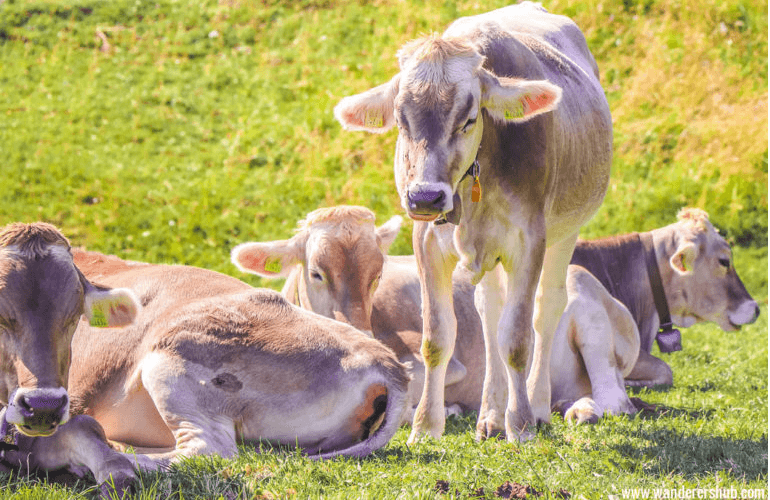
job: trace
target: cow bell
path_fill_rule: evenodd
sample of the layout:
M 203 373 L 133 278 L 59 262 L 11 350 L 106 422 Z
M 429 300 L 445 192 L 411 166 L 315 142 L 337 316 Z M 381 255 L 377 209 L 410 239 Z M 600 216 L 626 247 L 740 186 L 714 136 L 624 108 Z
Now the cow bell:
M 658 332 L 656 336 L 656 340 L 661 353 L 669 353 L 682 350 L 681 339 L 681 333 L 678 329 L 669 327 Z

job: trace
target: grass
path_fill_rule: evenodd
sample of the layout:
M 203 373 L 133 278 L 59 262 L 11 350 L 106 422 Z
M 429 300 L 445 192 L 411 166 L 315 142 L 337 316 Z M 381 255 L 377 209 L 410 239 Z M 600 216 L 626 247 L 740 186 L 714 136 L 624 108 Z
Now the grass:
M 378 136 L 343 132 L 330 113 L 339 99 L 388 80 L 397 70 L 395 52 L 405 41 L 446 27 L 453 19 L 502 6 L 507 2 L 296 0 L 292 2 L 98 0 L 6 1 L 0 4 L 0 171 L 3 181 L 0 222 L 44 220 L 59 225 L 74 244 L 136 260 L 190 264 L 232 274 L 257 286 L 277 287 L 276 283 L 243 276 L 229 263 L 229 250 L 242 241 L 287 238 L 303 215 L 320 206 L 348 203 L 372 207 L 381 222 L 401 211 L 391 179 L 395 133 Z M 673 222 L 676 211 L 684 205 L 702 207 L 735 246 L 736 267 L 763 310 L 758 323 L 730 335 L 709 324 L 686 330 L 684 352 L 665 356 L 674 369 L 675 387 L 666 391 L 643 391 L 635 396 L 670 409 L 632 418 L 614 417 L 589 427 L 570 427 L 557 418 L 529 444 L 472 441 L 473 416 L 450 420 L 446 438 L 408 448 L 403 428 L 388 446 L 366 459 L 313 462 L 290 451 L 247 452 L 233 461 L 210 457 L 189 461 L 170 474 L 144 477 L 139 495 L 148 498 L 318 498 L 439 498 L 483 493 L 490 499 L 504 480 L 525 484 L 553 499 L 562 488 L 577 498 L 605 498 L 629 487 L 767 487 L 767 4 L 753 0 L 556 0 L 544 6 L 577 20 L 598 62 L 614 120 L 615 154 L 611 184 L 604 205 L 582 233 L 587 237 L 646 230 Z M 73 495 L 93 496 L 88 484 L 55 485 L 4 476 L 0 499 L 67 498 Z M 411 254 L 409 222 L 391 250 Z M 438 480 L 449 482 L 446 496 L 434 491 Z

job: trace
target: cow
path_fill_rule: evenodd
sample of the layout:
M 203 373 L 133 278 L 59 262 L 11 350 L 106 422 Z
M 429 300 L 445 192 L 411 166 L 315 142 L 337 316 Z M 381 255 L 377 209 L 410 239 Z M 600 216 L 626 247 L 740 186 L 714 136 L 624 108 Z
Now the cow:
M 130 290 L 97 286 L 87 280 L 74 264 L 69 241 L 52 225 L 45 223 L 12 223 L 0 229 L 0 402 L 3 406 L 0 415 L 0 469 L 57 469 L 66 467 L 79 475 L 91 471 L 105 495 L 114 485 L 120 494 L 135 479 L 134 460 L 111 449 L 98 422 L 87 416 L 70 416 L 71 399 L 67 389 L 70 370 L 70 343 L 80 318 L 99 327 L 112 327 L 117 332 L 133 321 L 140 307 Z M 15 445 L 3 442 L 14 431 Z
M 595 422 L 604 414 L 636 413 L 623 385 L 672 385 L 672 371 L 665 362 L 649 354 L 660 323 L 642 241 L 655 241 L 654 258 L 662 278 L 662 293 L 670 298 L 676 325 L 690 326 L 693 320 L 717 322 L 726 332 L 755 321 L 759 310 L 729 263 L 730 247 L 709 222 L 707 213 L 697 209 L 682 209 L 674 224 L 648 232 L 593 240 L 579 240 L 567 276 L 568 304 L 555 332 L 551 368 L 552 410 L 562 413 L 567 421 Z M 372 330 L 374 336 L 396 352 L 400 360 L 410 366 L 409 407 L 417 403 L 422 387 L 423 360 L 419 352 L 421 332 L 419 274 L 414 256 L 385 256 L 398 229 L 395 217 L 379 228 L 374 227 L 374 213 L 361 207 L 342 207 L 316 210 L 306 217 L 293 239 L 240 244 L 232 250 L 231 260 L 240 270 L 270 278 L 287 277 L 282 293 L 291 301 L 310 310 L 325 297 L 331 311 L 342 311 L 342 298 L 347 298 L 347 308 L 372 312 L 354 316 L 353 326 Z M 449 363 L 445 388 L 445 405 L 477 411 L 481 403 L 484 357 L 481 321 L 474 307 L 474 291 L 467 272 L 458 268 L 453 275 L 453 294 L 458 327 L 455 350 Z M 680 275 L 682 258 L 692 248 L 697 248 L 697 257 L 685 265 L 689 270 Z M 314 272 L 328 278 L 318 285 L 303 285 L 306 276 Z
M 232 458 L 237 452 L 237 444 L 261 441 L 298 447 L 315 458 L 367 455 L 387 443 L 398 428 L 405 401 L 407 378 L 403 367 L 389 349 L 353 327 L 292 306 L 275 291 L 255 288 L 235 278 L 204 269 L 179 265 L 159 265 L 127 261 L 99 253 L 80 250 L 74 252 L 74 261 L 85 276 L 97 283 L 131 289 L 143 306 L 134 323 L 124 329 L 95 329 L 86 321 L 79 323 L 72 342 L 72 365 L 69 382 L 73 412 L 93 417 L 117 446 L 129 445 L 161 467 L 193 455 L 214 454 Z
M 421 352 L 426 363 L 425 385 L 408 442 L 442 435 L 445 424 L 443 386 L 457 331 L 453 304 L 451 277 L 458 261 L 471 272 L 471 282 L 477 285 L 475 303 L 483 319 L 487 370 L 477 428 L 479 439 L 504 433 L 509 441 L 531 439 L 535 422 L 550 422 L 550 355 L 554 332 L 567 302 L 566 272 L 579 230 L 597 211 L 606 193 L 612 156 L 612 121 L 595 62 L 577 25 L 566 17 L 550 14 L 538 4 L 527 2 L 455 21 L 445 32 L 408 43 L 398 53 L 400 72 L 386 83 L 360 94 L 343 98 L 334 109 L 335 118 L 347 129 L 381 133 L 398 126 L 394 165 L 396 187 L 406 213 L 414 220 L 413 245 L 420 273 L 424 325 Z
M 395 352 L 400 362 L 407 366 L 410 378 L 406 419 L 411 423 L 413 406 L 418 403 L 424 376 L 424 362 L 419 352 L 422 324 L 420 309 L 420 291 L 414 256 L 387 256 L 388 250 L 400 230 L 402 218 L 396 215 L 379 227 L 375 226 L 375 214 L 367 208 L 358 206 L 337 206 L 315 210 L 299 222 L 296 234 L 290 239 L 265 242 L 249 242 L 238 245 L 231 251 L 231 260 L 241 271 L 272 279 L 286 278 L 281 294 L 294 304 L 330 318 L 345 322 L 372 335 Z M 474 400 L 472 382 L 483 375 L 483 364 L 475 363 L 466 368 L 457 357 L 472 360 L 483 356 L 483 344 L 479 342 L 462 342 L 458 339 L 455 352 L 448 365 L 446 383 L 447 413 L 458 413 L 462 410 L 478 410 L 480 394 Z M 455 310 L 459 330 L 465 331 L 463 339 L 482 339 L 478 315 L 471 299 L 470 305 L 460 297 L 473 296 L 473 288 L 467 279 L 455 281 Z M 468 369 L 478 371 L 468 376 Z

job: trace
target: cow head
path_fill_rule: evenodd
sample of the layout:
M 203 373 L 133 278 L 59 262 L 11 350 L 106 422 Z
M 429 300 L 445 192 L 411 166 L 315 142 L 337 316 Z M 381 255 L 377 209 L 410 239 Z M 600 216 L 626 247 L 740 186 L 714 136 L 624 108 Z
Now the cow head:
M 433 36 L 409 43 L 398 52 L 400 73 L 388 82 L 364 93 L 342 99 L 334 109 L 335 116 L 346 129 L 382 133 L 397 124 L 399 132 L 395 156 L 395 177 L 402 204 L 408 215 L 415 220 L 431 220 L 453 209 L 453 199 L 459 184 L 475 159 L 481 143 L 484 125 L 491 122 L 506 123 L 524 122 L 540 114 L 555 109 L 561 96 L 561 89 L 548 82 L 498 77 L 481 66 L 485 60 L 474 47 L 460 39 L 446 39 Z
M 297 297 L 302 307 L 322 315 L 348 323 L 363 331 L 371 332 L 372 299 L 379 282 L 385 257 L 400 228 L 401 218 L 396 216 L 380 227 L 374 226 L 375 215 L 368 209 L 361 207 L 342 206 L 312 211 L 302 223 L 298 232 L 292 239 L 258 243 L 244 243 L 234 248 L 231 254 L 231 260 L 240 270 L 271 278 L 286 277 L 300 269 L 295 290 L 287 292 Z
M 5 415 L 6 422 L 15 425 L 21 433 L 30 436 L 49 436 L 70 417 L 67 384 L 70 361 L 70 344 L 81 315 L 85 313 L 93 326 L 123 326 L 133 321 L 139 306 L 130 290 L 101 288 L 90 283 L 74 265 L 68 241 L 55 227 L 44 223 L 28 224 L 14 223 L 0 230 L 0 402 L 8 405 Z
M 660 269 L 673 322 L 681 327 L 688 327 L 697 322 L 706 321 L 716 322 L 724 331 L 734 331 L 744 324 L 753 323 L 759 315 L 759 309 L 738 276 L 733 263 L 730 246 L 711 224 L 706 213 L 701 210 L 689 208 L 679 212 L 678 223 L 653 231 L 653 238 L 664 243 L 667 250 L 664 255 L 658 253 Z

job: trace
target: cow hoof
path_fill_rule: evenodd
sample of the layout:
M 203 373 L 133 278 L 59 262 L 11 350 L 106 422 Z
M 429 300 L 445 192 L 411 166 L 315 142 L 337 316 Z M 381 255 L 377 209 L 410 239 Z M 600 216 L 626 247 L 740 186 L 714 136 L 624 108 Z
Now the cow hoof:
M 476 427 L 476 437 L 477 441 L 496 438 L 499 439 L 504 439 L 506 435 L 505 430 L 505 424 L 502 418 L 498 417 L 498 413 L 494 411 L 487 411 L 489 412 L 479 414 L 479 416 Z
M 597 423 L 603 412 L 596 402 L 590 398 L 582 398 L 575 402 L 566 412 L 564 416 L 565 421 L 580 424 L 586 423 L 593 424 Z
M 134 486 L 137 478 L 132 474 L 113 474 L 110 478 L 99 485 L 99 499 L 125 499 L 132 498 L 134 494 Z
M 534 419 L 530 414 L 528 419 L 516 413 L 510 411 L 506 411 L 506 435 L 508 442 L 525 442 L 535 438 L 536 428 Z

